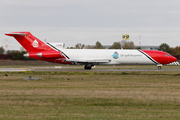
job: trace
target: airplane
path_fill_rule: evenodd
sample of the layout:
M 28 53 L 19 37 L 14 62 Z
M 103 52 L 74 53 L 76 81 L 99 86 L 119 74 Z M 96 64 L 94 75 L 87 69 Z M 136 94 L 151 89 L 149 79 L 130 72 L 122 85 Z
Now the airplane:
M 158 69 L 161 69 L 161 66 L 167 64 L 168 64 L 178 60 L 177 59 L 168 53 L 162 51 L 154 50 L 146 50 L 130 49 L 132 50 L 124 49 L 61 49 L 57 47 L 53 44 L 47 42 L 43 42 L 34 36 L 29 32 L 13 32 L 9 33 L 6 33 L 5 35 L 13 37 L 23 46 L 28 53 L 24 54 L 25 57 L 51 62 L 63 64 L 78 65 L 84 65 L 84 69 L 87 70 L 91 69 L 94 65 L 146 65 L 157 65 Z

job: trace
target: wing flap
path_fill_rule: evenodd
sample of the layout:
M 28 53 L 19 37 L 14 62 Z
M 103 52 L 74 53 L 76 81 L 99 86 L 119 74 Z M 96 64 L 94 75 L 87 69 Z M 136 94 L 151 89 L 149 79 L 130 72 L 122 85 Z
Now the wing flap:
M 67 59 L 64 61 L 70 62 L 83 63 L 107 63 L 111 61 L 112 60 L 106 59 L 91 59 L 93 60 L 87 59 Z

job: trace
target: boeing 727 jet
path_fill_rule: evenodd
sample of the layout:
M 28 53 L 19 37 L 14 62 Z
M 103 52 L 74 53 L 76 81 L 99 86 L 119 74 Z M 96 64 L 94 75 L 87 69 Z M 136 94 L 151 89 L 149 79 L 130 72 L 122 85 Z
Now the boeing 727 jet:
M 64 64 L 77 65 L 84 65 L 84 69 L 90 69 L 95 65 L 124 65 L 122 64 L 131 65 L 133 64 L 138 65 L 157 65 L 160 70 L 162 65 L 171 63 L 177 60 L 176 58 L 172 56 L 168 53 L 162 51 L 152 50 L 139 50 L 135 49 L 131 50 L 123 49 L 125 50 L 119 49 L 60 49 L 50 43 L 45 43 L 40 40 L 32 35 L 30 32 L 11 32 L 13 33 L 9 33 L 5 34 L 5 35 L 14 37 L 26 50 L 28 53 L 23 55 L 27 57 L 45 61 Z

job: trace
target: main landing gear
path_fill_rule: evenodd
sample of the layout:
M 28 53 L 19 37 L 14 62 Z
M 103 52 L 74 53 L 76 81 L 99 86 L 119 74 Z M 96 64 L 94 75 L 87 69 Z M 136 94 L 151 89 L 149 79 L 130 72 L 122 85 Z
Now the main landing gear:
M 91 64 L 86 64 L 84 67 L 85 70 L 89 70 L 93 67 L 91 66 L 95 66 Z

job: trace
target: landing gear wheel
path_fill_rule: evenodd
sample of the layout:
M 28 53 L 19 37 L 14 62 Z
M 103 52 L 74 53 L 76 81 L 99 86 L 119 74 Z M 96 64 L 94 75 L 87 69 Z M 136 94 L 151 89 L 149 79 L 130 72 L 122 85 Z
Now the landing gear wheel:
M 92 65 L 85 65 L 84 68 L 86 70 L 90 70 L 92 67 Z
M 161 66 L 158 66 L 158 69 L 161 70 Z

